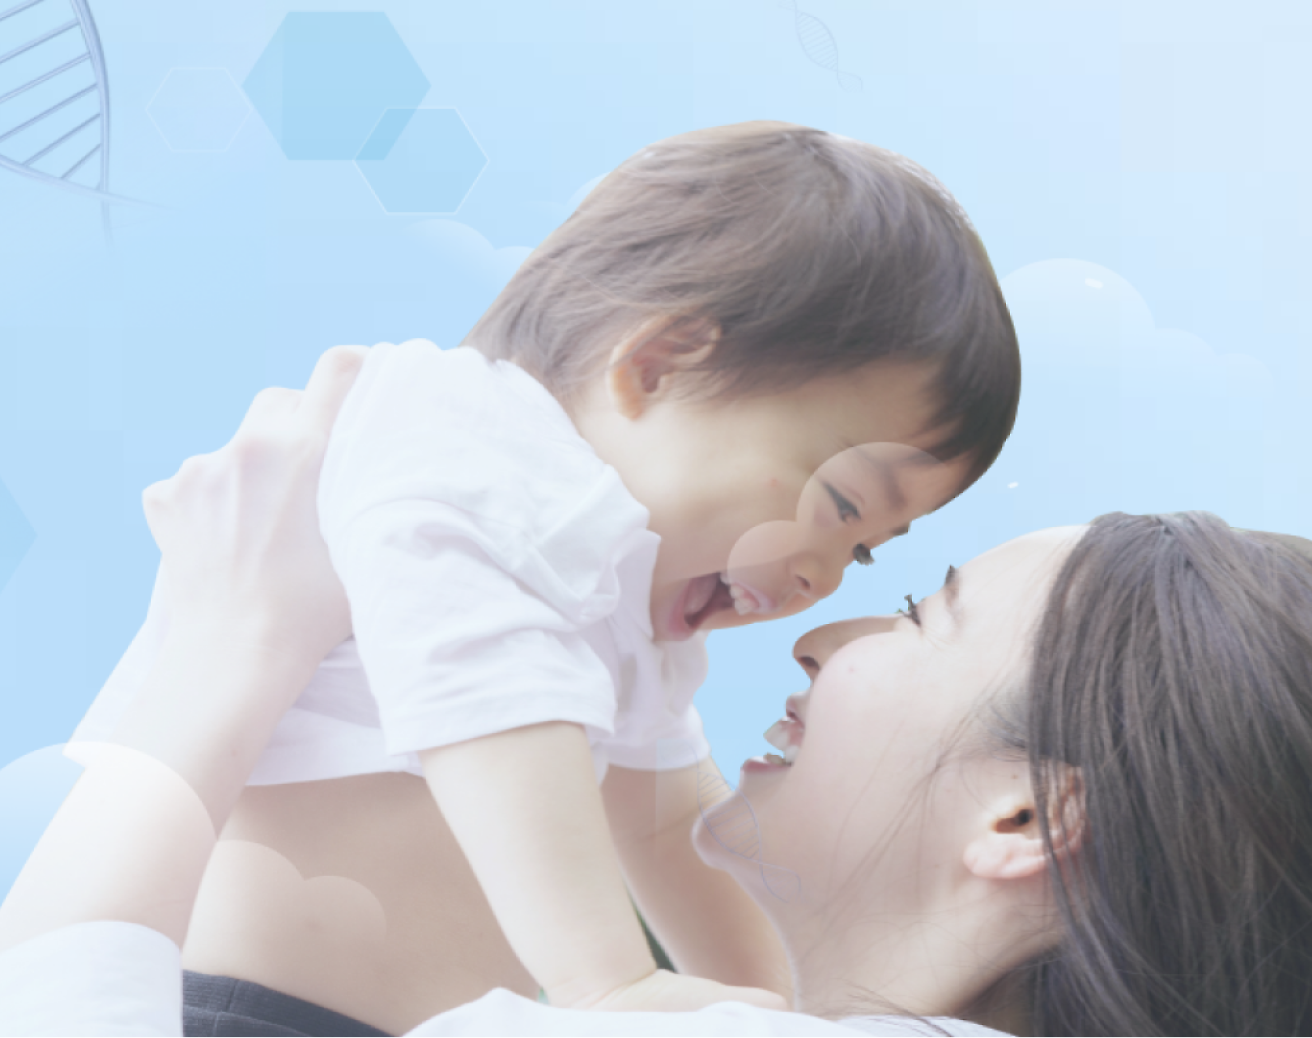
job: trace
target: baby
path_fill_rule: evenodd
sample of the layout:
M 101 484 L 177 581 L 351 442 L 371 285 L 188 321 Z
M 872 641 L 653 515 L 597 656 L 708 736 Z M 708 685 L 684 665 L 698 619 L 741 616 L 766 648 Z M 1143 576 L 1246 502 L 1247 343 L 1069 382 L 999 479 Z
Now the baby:
M 632 892 L 660 937 L 676 947 L 715 943 L 710 931 L 757 909 L 693 858 L 687 827 L 698 810 L 696 776 L 715 773 L 692 699 L 706 672 L 705 632 L 796 613 L 836 590 L 845 567 L 968 487 L 995 459 L 1013 423 L 1020 386 L 1015 335 L 989 259 L 963 212 L 935 179 L 909 161 L 863 143 L 784 123 L 752 123 L 684 134 L 648 147 L 615 170 L 527 260 L 458 350 L 420 342 L 374 346 L 337 420 L 319 483 L 320 525 L 351 605 L 354 638 L 335 649 L 283 721 L 251 780 L 258 784 L 300 783 L 392 771 L 422 774 L 513 949 L 554 1005 L 678 1009 L 765 995 L 657 970 L 628 898 Z M 157 595 L 145 625 L 76 735 L 97 738 L 140 682 L 168 619 Z M 616 851 L 611 835 L 652 830 L 654 818 L 679 838 L 669 862 Z M 758 964 L 724 969 L 718 979 L 785 989 L 775 948 L 762 945 Z M 757 765 L 787 771 L 789 749 Z M 597 783 L 610 772 L 605 806 Z

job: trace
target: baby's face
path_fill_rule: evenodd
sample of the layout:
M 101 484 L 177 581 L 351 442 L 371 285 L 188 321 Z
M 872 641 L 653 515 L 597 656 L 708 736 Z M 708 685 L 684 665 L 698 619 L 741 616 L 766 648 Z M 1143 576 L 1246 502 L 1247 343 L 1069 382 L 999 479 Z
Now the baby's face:
M 708 404 L 659 399 L 637 419 L 592 426 L 594 448 L 618 470 L 627 487 L 651 512 L 650 527 L 663 538 L 653 577 L 651 616 L 656 640 L 683 640 L 698 630 L 720 629 L 795 614 L 836 590 L 848 565 L 867 559 L 872 551 L 951 498 L 964 482 L 968 459 L 941 464 L 922 451 L 942 434 L 929 426 L 934 410 L 929 368 L 882 363 L 840 378 L 815 381 L 783 394 Z
M 878 546 L 909 531 L 913 521 L 938 507 L 958 490 L 963 477 L 963 466 L 942 464 L 918 449 L 898 442 L 866 442 L 838 452 L 803 479 L 803 469 L 758 459 L 773 472 L 758 483 L 758 492 L 753 498 L 743 479 L 724 500 L 725 521 L 684 526 L 676 522 L 663 524 L 661 549 L 653 579 L 652 622 L 657 640 L 682 640 L 698 630 L 722 629 L 792 615 L 836 591 L 849 564 L 871 562 Z M 789 500 L 795 501 L 791 517 L 783 518 Z M 749 466 L 744 458 L 740 471 L 745 475 Z
M 825 461 L 802 485 L 793 518 L 777 520 L 769 494 L 761 497 L 760 522 L 739 534 L 728 552 L 727 563 L 719 572 L 662 584 L 662 614 L 653 593 L 653 620 L 664 638 L 689 637 L 694 630 L 724 628 L 798 613 L 837 590 L 848 564 L 872 564 L 874 551 L 888 540 L 908 533 L 912 521 L 935 509 L 959 487 L 962 473 L 916 448 L 899 443 L 871 442 L 847 448 Z M 702 553 L 695 550 L 698 534 L 696 530 L 671 532 L 659 568 L 673 569 L 682 555 L 695 568 Z

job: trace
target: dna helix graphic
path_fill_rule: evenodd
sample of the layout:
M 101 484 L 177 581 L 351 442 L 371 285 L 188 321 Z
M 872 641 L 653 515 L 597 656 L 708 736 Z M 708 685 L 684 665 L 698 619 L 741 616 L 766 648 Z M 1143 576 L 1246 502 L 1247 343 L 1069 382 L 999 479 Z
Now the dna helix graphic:
M 845 90 L 858 91 L 863 88 L 863 81 L 856 75 L 842 71 L 839 66 L 838 46 L 829 28 L 818 18 L 800 9 L 795 0 L 790 0 L 788 5 L 793 12 L 795 29 L 799 43 L 804 53 L 813 63 L 834 73 L 838 82 Z
M 107 233 L 110 204 L 155 206 L 109 192 L 110 148 L 109 88 L 101 42 L 86 0 L 24 0 L 0 13 L 0 168 L 64 190 L 100 200 Z

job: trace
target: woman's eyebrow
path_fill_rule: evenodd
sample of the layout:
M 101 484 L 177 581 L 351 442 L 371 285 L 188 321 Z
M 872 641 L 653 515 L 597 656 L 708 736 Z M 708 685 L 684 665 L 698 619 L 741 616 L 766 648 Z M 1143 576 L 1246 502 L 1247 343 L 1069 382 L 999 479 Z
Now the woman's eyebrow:
M 949 565 L 944 581 L 943 588 L 946 593 L 946 598 L 949 612 L 952 617 L 954 625 L 959 626 L 962 620 L 959 608 L 959 593 L 960 583 L 959 572 L 955 566 Z

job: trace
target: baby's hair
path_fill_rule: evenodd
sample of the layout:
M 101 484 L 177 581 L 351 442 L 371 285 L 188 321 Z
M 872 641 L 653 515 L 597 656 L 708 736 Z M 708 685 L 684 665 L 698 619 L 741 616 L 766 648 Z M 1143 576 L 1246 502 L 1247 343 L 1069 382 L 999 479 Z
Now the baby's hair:
M 779 122 L 753 122 L 690 132 L 648 146 L 609 174 L 525 262 L 466 339 L 488 356 L 513 360 L 541 380 L 568 408 L 605 367 L 612 347 L 652 317 L 715 322 L 720 338 L 696 371 L 694 395 L 707 401 L 788 391 L 813 379 L 840 376 L 880 360 L 934 364 L 938 408 L 932 425 L 944 435 L 930 452 L 943 461 L 966 455 L 972 461 L 969 483 L 995 460 L 1014 423 L 1020 385 L 1020 359 L 1014 328 L 987 254 L 961 207 L 935 178 L 916 164 L 887 150 L 821 131 Z

